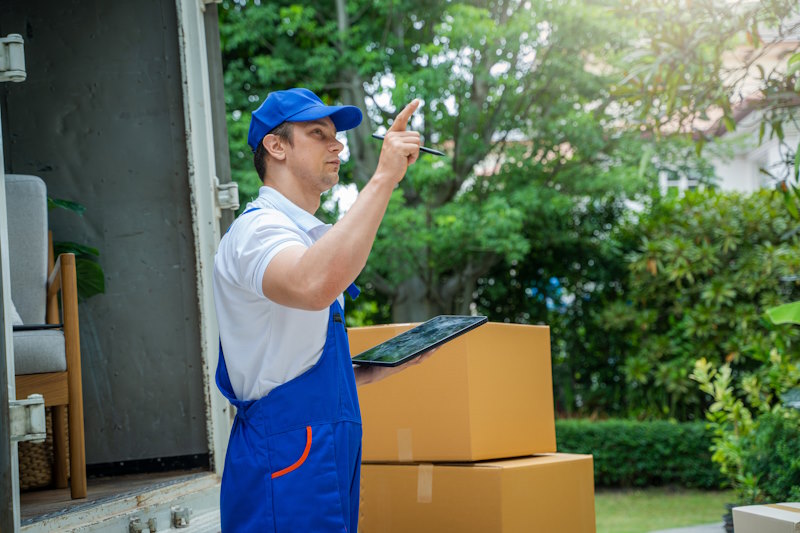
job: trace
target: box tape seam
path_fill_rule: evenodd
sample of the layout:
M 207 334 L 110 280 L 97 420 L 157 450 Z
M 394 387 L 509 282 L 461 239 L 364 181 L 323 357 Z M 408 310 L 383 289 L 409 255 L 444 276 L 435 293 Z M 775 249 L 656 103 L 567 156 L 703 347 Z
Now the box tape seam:
M 797 508 L 784 505 L 776 504 L 767 504 L 766 507 L 782 510 L 796 513 L 800 513 L 800 508 Z
M 423 463 L 418 466 L 418 475 L 417 498 L 418 503 L 432 503 L 433 464 L 429 463 Z
M 402 428 L 397 430 L 398 462 L 413 462 L 413 452 L 412 443 L 413 439 L 412 430 L 409 428 Z

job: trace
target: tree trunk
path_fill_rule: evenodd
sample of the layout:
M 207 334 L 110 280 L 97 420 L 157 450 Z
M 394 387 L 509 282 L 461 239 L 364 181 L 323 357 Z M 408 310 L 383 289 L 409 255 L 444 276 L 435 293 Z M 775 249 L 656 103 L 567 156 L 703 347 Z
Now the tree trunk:
M 341 70 L 339 80 L 343 86 L 342 93 L 342 99 L 345 104 L 358 106 L 364 117 L 361 124 L 356 128 L 348 132 L 348 146 L 350 153 L 350 160 L 353 165 L 353 173 L 355 181 L 360 188 L 367 183 L 375 169 L 378 161 L 377 142 L 371 140 L 371 135 L 374 128 L 367 113 L 366 104 L 366 94 L 363 81 L 355 69 L 347 68 Z M 345 0 L 336 0 L 337 20 L 339 35 L 339 50 L 342 54 L 347 48 L 346 37 L 350 29 L 349 19 Z
M 392 304 L 392 321 L 395 323 L 418 322 L 422 322 L 442 313 L 440 306 L 432 299 L 424 282 L 420 277 L 415 277 L 403 281 L 397 288 L 396 295 L 393 299 Z
M 391 303 L 392 323 L 422 322 L 441 314 L 455 314 L 468 315 L 470 311 L 470 305 L 476 281 L 471 280 L 463 285 L 457 295 L 445 300 L 441 299 L 442 288 L 429 289 L 421 277 L 415 277 L 403 281 L 398 287 Z
M 360 189 L 369 181 L 377 166 L 378 160 L 378 153 L 377 148 L 381 144 L 371 138 L 374 127 L 367 113 L 365 102 L 366 96 L 362 80 L 353 72 L 349 72 L 350 80 L 350 87 L 343 91 L 347 98 L 346 103 L 350 102 L 360 108 L 364 117 L 362 123 L 356 128 L 348 132 L 350 159 L 353 165 L 353 172 L 354 178 Z

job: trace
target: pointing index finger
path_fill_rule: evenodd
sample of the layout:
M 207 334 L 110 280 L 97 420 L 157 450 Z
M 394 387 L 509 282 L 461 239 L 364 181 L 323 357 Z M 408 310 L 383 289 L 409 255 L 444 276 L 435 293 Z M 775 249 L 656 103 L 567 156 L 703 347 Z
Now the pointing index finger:
M 389 130 L 397 132 L 401 131 L 405 131 L 411 116 L 418 107 L 420 103 L 419 99 L 414 99 L 412 102 L 405 106 L 405 108 L 398 114 Z

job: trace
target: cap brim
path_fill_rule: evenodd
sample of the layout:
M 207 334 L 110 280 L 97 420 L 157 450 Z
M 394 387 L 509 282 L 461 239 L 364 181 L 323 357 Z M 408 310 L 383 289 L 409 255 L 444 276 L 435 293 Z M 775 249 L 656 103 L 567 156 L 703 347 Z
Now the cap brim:
M 363 117 L 361 111 L 358 107 L 349 105 L 343 106 L 316 106 L 301 112 L 286 120 L 292 122 L 299 122 L 315 120 L 322 118 L 330 117 L 334 124 L 337 131 L 345 131 L 357 127 L 361 122 Z

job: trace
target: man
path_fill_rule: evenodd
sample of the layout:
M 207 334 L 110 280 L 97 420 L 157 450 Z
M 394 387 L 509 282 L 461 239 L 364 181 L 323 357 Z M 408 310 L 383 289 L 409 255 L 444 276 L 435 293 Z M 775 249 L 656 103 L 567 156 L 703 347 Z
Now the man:
M 392 192 L 419 155 L 420 136 L 405 127 L 419 103 L 416 99 L 402 110 L 385 137 L 377 169 L 345 216 L 331 227 L 313 217 L 320 204 L 320 195 L 337 183 L 342 147 L 335 133 L 356 127 L 363 119 L 360 110 L 353 106 L 327 106 L 306 88 L 272 92 L 252 117 L 248 141 L 255 154 L 254 162 L 264 186 L 220 242 L 215 261 L 214 288 L 220 333 L 220 354 L 217 375 L 218 387 L 237 409 L 226 456 L 221 493 L 222 531 L 309 532 L 357 532 L 361 443 L 361 424 L 356 385 L 384 378 L 397 369 L 353 368 L 343 318 L 343 291 L 358 295 L 353 282 L 364 266 Z

